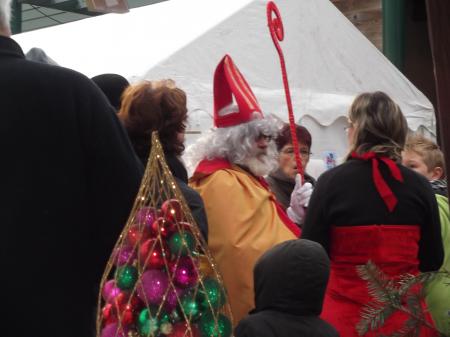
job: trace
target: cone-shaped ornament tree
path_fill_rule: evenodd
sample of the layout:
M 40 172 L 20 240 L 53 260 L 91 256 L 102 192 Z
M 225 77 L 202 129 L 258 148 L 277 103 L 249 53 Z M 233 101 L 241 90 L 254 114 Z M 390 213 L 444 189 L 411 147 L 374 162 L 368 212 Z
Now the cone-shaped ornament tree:
M 227 301 L 223 283 L 203 238 L 180 191 L 175 182 L 165 161 L 164 153 L 156 132 L 152 136 L 152 148 L 142 183 L 130 216 L 109 260 L 101 282 L 97 316 L 97 337 L 227 337 L 231 335 L 232 319 L 230 307 Z

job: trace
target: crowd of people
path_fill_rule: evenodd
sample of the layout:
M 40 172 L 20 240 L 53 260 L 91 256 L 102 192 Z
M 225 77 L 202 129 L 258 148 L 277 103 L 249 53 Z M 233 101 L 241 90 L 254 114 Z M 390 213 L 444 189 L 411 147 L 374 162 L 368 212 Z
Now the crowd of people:
M 234 319 L 234 334 L 238 337 L 293 336 L 356 337 L 363 307 L 373 301 L 366 282 L 357 274 L 357 267 L 372 262 L 393 281 L 406 274 L 417 275 L 422 272 L 443 272 L 422 287 L 426 295 L 420 304 L 424 314 L 419 336 L 434 336 L 437 330 L 450 336 L 450 289 L 445 271 L 450 271 L 450 223 L 443 153 L 435 143 L 421 135 L 409 134 L 406 120 L 397 104 L 383 92 L 363 93 L 356 97 L 348 112 L 348 155 L 344 163 L 322 174 L 317 181 L 307 173 L 299 174 L 290 126 L 286 124 L 281 127 L 261 109 L 252 89 L 230 56 L 225 54 L 213 74 L 214 127 L 185 150 L 185 136 L 188 114 L 186 93 L 171 80 L 144 81 L 132 84 L 117 74 L 103 74 L 90 79 L 74 71 L 44 62 L 27 60 L 20 46 L 10 36 L 10 0 L 0 0 L 0 99 L 4 115 L 0 135 L 5 162 L 2 166 L 2 188 L 3 239 L 1 245 L 2 337 L 69 337 L 94 336 L 98 288 L 105 265 L 130 212 L 151 150 L 150 134 L 158 131 L 168 165 L 213 256 L 224 282 Z M 385 323 L 366 336 L 388 335 L 401 330 L 409 316 L 404 311 L 390 312 Z M 313 137 L 304 126 L 295 127 L 302 167 L 307 170 Z M 190 178 L 184 164 L 195 169 Z M 413 291 L 422 292 L 421 284 Z

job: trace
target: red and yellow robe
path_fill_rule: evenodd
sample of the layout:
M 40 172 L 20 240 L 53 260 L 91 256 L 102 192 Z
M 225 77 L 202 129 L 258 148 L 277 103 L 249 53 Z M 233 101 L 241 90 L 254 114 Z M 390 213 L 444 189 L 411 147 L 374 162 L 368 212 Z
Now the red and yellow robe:
M 223 159 L 218 159 L 210 161 L 202 160 L 189 184 L 202 196 L 204 202 L 208 220 L 208 245 L 222 275 L 229 299 L 234 319 L 235 325 L 254 307 L 253 268 L 258 258 L 266 251 L 278 243 L 297 238 L 300 234 L 299 227 L 292 223 L 278 204 L 263 179 L 256 177 Z

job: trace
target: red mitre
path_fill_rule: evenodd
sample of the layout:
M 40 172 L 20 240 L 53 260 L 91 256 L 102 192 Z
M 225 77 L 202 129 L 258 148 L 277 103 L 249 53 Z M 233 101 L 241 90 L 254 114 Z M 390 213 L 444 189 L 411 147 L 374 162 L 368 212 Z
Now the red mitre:
M 263 119 L 263 114 L 255 96 L 250 87 L 238 69 L 229 55 L 225 55 L 216 68 L 214 75 L 214 125 L 219 128 L 234 126 L 256 119 Z

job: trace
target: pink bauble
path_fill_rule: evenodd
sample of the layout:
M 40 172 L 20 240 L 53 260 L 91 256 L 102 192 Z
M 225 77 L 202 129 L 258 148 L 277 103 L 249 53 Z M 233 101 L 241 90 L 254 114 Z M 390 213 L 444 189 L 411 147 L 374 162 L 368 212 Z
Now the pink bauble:
M 125 328 L 116 323 L 111 323 L 113 324 L 106 325 L 101 332 L 101 337 L 127 337 L 128 330 Z
M 149 304 L 159 305 L 160 304 L 167 289 L 169 283 L 167 275 L 162 270 L 152 269 L 148 270 L 142 274 L 141 280 L 137 288 L 138 296 L 145 304 L 147 300 Z
M 132 264 L 136 256 L 134 248 L 130 246 L 123 246 L 116 249 L 115 254 L 115 263 L 117 267 L 119 267 L 128 264 Z
M 197 283 L 199 278 L 196 266 L 191 258 L 187 256 L 179 257 L 178 264 L 176 260 L 173 262 L 171 270 L 172 272 L 174 283 L 178 286 L 182 288 L 188 288 L 193 286 Z
M 178 298 L 182 298 L 184 290 L 179 288 L 175 288 L 171 287 L 166 297 L 166 302 L 164 303 L 164 307 L 165 311 L 170 313 L 171 312 L 177 307 L 178 303 Z
M 121 290 L 121 289 L 116 286 L 115 280 L 109 280 L 104 284 L 102 292 L 102 296 L 105 301 L 109 303 L 113 302 L 114 299 L 120 294 Z
M 143 207 L 137 211 L 135 218 L 135 222 L 139 224 L 143 224 L 147 226 L 151 226 L 156 219 L 158 217 L 157 212 L 154 208 L 150 207 Z

